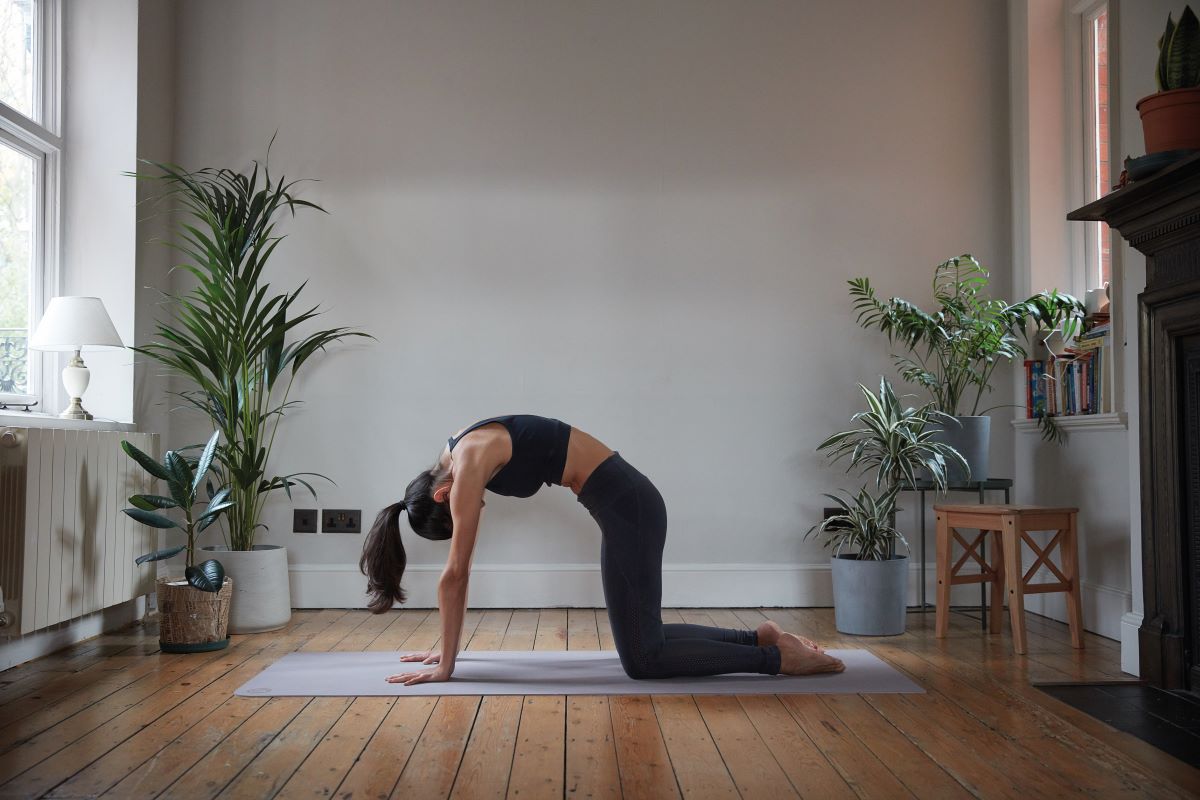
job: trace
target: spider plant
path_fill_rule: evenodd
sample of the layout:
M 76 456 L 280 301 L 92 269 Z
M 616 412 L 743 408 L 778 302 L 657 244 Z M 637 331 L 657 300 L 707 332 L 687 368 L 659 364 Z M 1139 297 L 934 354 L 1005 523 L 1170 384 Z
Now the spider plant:
M 896 539 L 908 545 L 895 529 L 896 495 L 902 486 L 915 484 L 920 473 L 927 474 L 938 491 L 945 491 L 949 463 L 957 464 L 965 471 L 968 465 L 954 448 L 933 439 L 937 431 L 928 424 L 946 416 L 928 404 L 918 408 L 904 407 L 887 378 L 881 376 L 878 394 L 859 384 L 868 408 L 854 414 L 851 419 L 858 426 L 829 436 L 817 447 L 834 463 L 848 458 L 847 472 L 858 470 L 860 475 L 874 474 L 874 487 L 878 494 L 872 495 L 866 486 L 846 501 L 832 495 L 826 495 L 842 508 L 843 513 L 825 520 L 809 529 L 807 537 L 819 532 L 832 536 L 838 547 L 849 544 L 859 547 L 859 559 L 887 559 L 894 553 Z
M 855 494 L 846 493 L 845 498 L 832 494 L 823 495 L 840 507 L 841 513 L 828 517 L 809 530 L 809 534 L 822 533 L 826 535 L 824 546 L 831 548 L 836 556 L 845 547 L 857 552 L 859 560 L 887 560 L 894 552 L 897 539 L 907 548 L 908 542 L 894 526 L 896 501 L 900 486 L 895 485 L 878 496 L 873 496 L 865 485 Z
M 1000 405 L 983 408 L 984 396 L 990 391 L 994 372 L 1001 363 L 1024 359 L 1033 332 L 1060 326 L 1065 339 L 1074 335 L 1084 314 L 1084 305 L 1074 297 L 1051 289 L 1014 304 L 987 296 L 990 274 L 968 253 L 937 265 L 934 275 L 933 292 L 938 308 L 928 313 L 909 300 L 894 297 L 886 301 L 879 300 L 869 278 L 863 277 L 848 281 L 859 324 L 866 329 L 876 328 L 886 335 L 890 343 L 902 345 L 908 353 L 891 355 L 903 378 L 928 390 L 937 411 L 951 416 L 984 414 Z M 1045 415 L 1040 422 L 1045 439 L 1061 440 L 1064 434 Z
M 305 308 L 297 303 L 304 285 L 290 292 L 273 293 L 262 272 L 283 237 L 275 232 L 280 216 L 301 209 L 325 210 L 292 194 L 297 181 L 273 178 L 268 166 L 255 162 L 248 175 L 227 168 L 190 171 L 172 164 L 142 161 L 156 171 L 134 177 L 159 181 L 165 189 L 161 198 L 177 202 L 187 218 L 177 226 L 175 247 L 186 259 L 179 266 L 196 280 L 192 290 L 163 294 L 174 318 L 156 323 L 156 341 L 132 349 L 187 380 L 192 387 L 176 394 L 190 407 L 208 416 L 225 441 L 216 450 L 214 467 L 230 491 L 227 544 L 233 550 L 252 550 L 265 502 L 272 492 L 300 485 L 317 496 L 308 478 L 325 477 L 311 471 L 268 476 L 268 465 L 280 422 L 299 402 L 288 398 L 297 373 L 318 353 L 337 341 L 366 334 L 342 326 L 301 335 L 298 328 L 319 315 L 318 307 Z
M 833 464 L 848 457 L 847 473 L 858 468 L 861 474 L 874 473 L 875 489 L 889 489 L 902 483 L 915 484 L 921 471 L 926 471 L 938 491 L 945 492 L 948 462 L 952 462 L 967 470 L 967 464 L 955 449 L 934 439 L 937 430 L 929 426 L 930 421 L 944 420 L 948 416 L 927 404 L 919 408 L 904 407 L 889 381 L 881 376 L 878 395 L 860 383 L 859 388 L 867 403 L 867 409 L 854 414 L 850 419 L 859 426 L 830 435 L 817 447 L 818 451 L 825 452 Z

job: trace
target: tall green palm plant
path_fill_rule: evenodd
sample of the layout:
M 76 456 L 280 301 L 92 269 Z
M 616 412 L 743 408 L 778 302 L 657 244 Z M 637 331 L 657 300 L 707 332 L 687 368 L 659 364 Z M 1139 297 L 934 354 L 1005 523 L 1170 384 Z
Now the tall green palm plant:
M 297 302 L 304 285 L 291 292 L 273 293 L 262 272 L 283 237 L 275 232 L 280 215 L 303 208 L 325 211 L 319 205 L 297 198 L 292 191 L 298 181 L 272 178 L 268 166 L 255 163 L 248 175 L 227 168 L 190 171 L 173 164 L 143 161 L 157 172 L 134 177 L 158 181 L 164 186 L 163 199 L 176 201 L 187 219 L 177 226 L 174 246 L 186 260 L 177 266 L 195 278 L 195 287 L 179 293 L 163 292 L 173 317 L 156 323 L 156 341 L 132 349 L 189 381 L 193 387 L 178 393 L 184 404 L 208 416 L 224 441 L 216 450 L 215 468 L 230 492 L 227 544 L 234 550 L 252 550 L 265 502 L 273 491 L 301 485 L 316 496 L 308 477 L 325 477 L 311 471 L 268 476 L 268 464 L 279 425 L 287 411 L 299 403 L 288 398 L 297 373 L 318 352 L 340 339 L 368 335 L 342 326 L 301 335 L 299 327 L 319 315 L 318 307 L 303 308 Z
M 979 415 L 991 409 L 981 408 L 986 394 L 991 391 L 993 373 L 1000 364 L 1026 358 L 1025 344 L 1034 331 L 1062 325 L 1065 339 L 1075 334 L 1085 309 L 1077 298 L 1051 289 L 1014 304 L 987 296 L 990 275 L 973 256 L 968 254 L 940 263 L 934 271 L 933 292 L 937 309 L 928 313 L 910 301 L 895 297 L 883 302 L 878 298 L 868 277 L 848 280 L 859 324 L 866 329 L 876 328 L 886 335 L 890 343 L 900 343 L 909 353 L 891 356 L 904 379 L 928 390 L 938 411 L 951 415 Z M 1046 438 L 1062 438 L 1049 416 L 1040 418 Z

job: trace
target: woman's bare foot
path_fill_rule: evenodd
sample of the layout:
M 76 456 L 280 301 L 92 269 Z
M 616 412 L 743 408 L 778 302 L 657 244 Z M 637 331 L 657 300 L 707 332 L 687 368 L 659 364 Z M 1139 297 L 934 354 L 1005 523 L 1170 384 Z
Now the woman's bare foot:
M 781 673 L 789 675 L 805 675 L 825 673 L 839 673 L 845 669 L 842 661 L 805 645 L 798 636 L 788 633 L 782 633 L 777 644 L 781 654 Z
M 780 637 L 785 633 L 778 624 L 772 621 L 766 621 L 758 626 L 756 630 L 759 645 L 764 646 L 777 645 Z M 824 653 L 824 648 L 815 642 L 805 637 L 787 633 L 797 638 L 808 647 L 815 650 L 819 653 Z

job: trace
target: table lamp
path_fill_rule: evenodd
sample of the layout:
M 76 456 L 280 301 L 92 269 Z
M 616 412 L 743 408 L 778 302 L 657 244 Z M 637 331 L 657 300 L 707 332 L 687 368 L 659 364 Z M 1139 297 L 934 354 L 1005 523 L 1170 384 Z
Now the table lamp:
M 71 401 L 69 407 L 58 416 L 64 418 L 89 420 L 94 417 L 83 408 L 81 399 L 90 381 L 90 372 L 79 355 L 83 349 L 124 348 L 123 344 L 101 300 L 95 297 L 61 296 L 52 298 L 29 343 L 31 349 L 47 351 L 74 351 L 74 355 L 62 372 L 62 379 Z

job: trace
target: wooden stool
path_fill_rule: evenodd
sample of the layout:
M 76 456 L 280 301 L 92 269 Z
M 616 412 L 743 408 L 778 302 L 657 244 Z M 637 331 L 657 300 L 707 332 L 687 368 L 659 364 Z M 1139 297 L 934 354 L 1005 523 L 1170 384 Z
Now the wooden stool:
M 937 590 L 936 599 L 936 637 L 944 638 L 948 630 L 951 585 L 989 582 L 993 585 L 989 625 L 990 633 L 999 633 L 1003 612 L 1003 593 L 1008 595 L 1015 653 L 1023 654 L 1027 651 L 1024 621 L 1024 594 L 1065 591 L 1072 647 L 1083 648 L 1080 590 L 1078 575 L 1076 508 L 1052 508 L 1024 505 L 935 505 Z M 1030 580 L 1043 564 L 1058 578 L 1057 582 L 1031 584 Z M 1022 570 L 1021 546 L 1022 540 L 1037 554 L 1033 565 L 1026 571 Z M 994 544 L 990 566 L 978 551 L 989 532 L 993 534 Z M 1044 549 L 1028 535 L 1032 531 L 1056 531 Z M 958 575 L 959 571 L 971 559 L 980 566 L 980 574 Z M 956 540 L 964 549 L 962 556 L 952 565 L 952 545 Z M 1049 557 L 1056 544 L 1059 548 L 1061 564 L 1055 564 Z M 969 543 L 961 533 L 962 529 L 979 531 Z

